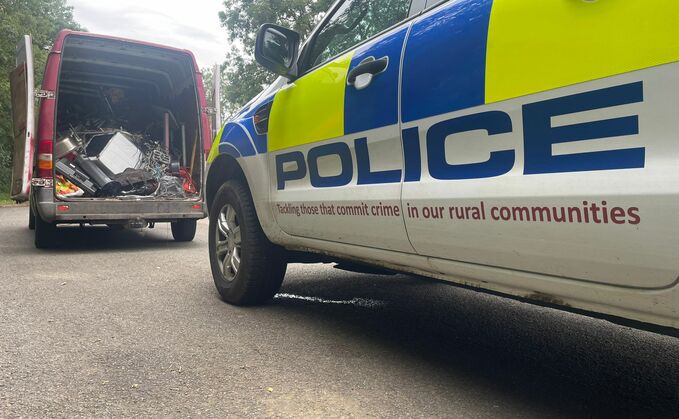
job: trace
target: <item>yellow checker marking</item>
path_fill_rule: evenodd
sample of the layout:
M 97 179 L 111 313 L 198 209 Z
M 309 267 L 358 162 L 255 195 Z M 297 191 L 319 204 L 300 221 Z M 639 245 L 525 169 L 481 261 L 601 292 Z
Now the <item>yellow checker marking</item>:
M 490 103 L 628 72 L 679 60 L 679 0 L 495 0 L 492 8 L 488 40 L 486 78 L 486 103 Z
M 223 133 L 224 127 L 222 127 L 219 132 L 216 136 L 211 147 L 209 154 L 207 159 L 208 163 L 212 163 L 214 160 L 219 154 L 219 146 L 221 139 Z
M 353 52 L 344 55 L 288 85 L 277 93 L 274 99 L 269 122 L 268 145 L 268 151 L 274 151 L 319 141 L 340 137 L 344 135 L 344 99 L 347 73 L 353 56 Z

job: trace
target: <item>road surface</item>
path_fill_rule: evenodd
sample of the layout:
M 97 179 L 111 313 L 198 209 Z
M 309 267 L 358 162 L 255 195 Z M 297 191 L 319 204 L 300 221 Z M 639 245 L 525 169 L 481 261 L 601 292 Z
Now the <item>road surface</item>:
M 378 276 L 342 272 L 325 265 L 290 265 L 281 293 L 269 306 L 240 309 L 221 303 L 212 283 L 206 249 L 206 221 L 200 222 L 196 242 L 185 244 L 173 243 L 167 224 L 153 230 L 113 232 L 103 228 L 66 229 L 59 250 L 39 251 L 33 248 L 33 234 L 27 228 L 27 207 L 0 208 L 0 417 L 90 416 L 385 417 L 670 417 L 679 415 L 679 340 L 578 315 L 405 276 Z

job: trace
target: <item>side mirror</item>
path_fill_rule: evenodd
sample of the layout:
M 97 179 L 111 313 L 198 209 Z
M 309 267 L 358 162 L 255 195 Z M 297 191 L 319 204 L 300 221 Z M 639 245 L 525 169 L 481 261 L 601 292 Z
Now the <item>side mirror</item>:
M 260 27 L 257 36 L 255 50 L 255 58 L 257 62 L 265 68 L 279 75 L 291 78 L 297 76 L 297 67 L 296 63 L 300 41 L 300 35 L 295 31 L 273 24 L 265 24 Z

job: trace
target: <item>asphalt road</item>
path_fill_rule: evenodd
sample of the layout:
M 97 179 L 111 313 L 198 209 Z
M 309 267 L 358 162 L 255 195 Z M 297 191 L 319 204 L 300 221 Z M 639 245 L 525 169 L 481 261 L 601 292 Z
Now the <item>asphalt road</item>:
M 212 283 L 206 251 L 206 223 L 201 221 L 195 243 L 174 244 L 167 224 L 153 230 L 116 232 L 92 228 L 65 230 L 60 250 L 36 251 L 27 224 L 27 208 L 0 208 L 0 417 L 92 416 L 323 417 L 670 417 L 679 415 L 679 339 L 616 325 L 608 322 L 405 276 L 381 276 L 347 273 L 322 265 L 290 265 L 281 293 L 269 306 L 237 309 L 220 301 Z

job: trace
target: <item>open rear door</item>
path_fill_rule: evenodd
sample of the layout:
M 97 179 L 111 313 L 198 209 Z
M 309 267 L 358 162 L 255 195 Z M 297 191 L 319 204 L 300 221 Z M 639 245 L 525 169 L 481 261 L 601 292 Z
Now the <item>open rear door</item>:
M 10 74 L 14 147 L 11 192 L 11 198 L 17 201 L 28 201 L 33 166 L 34 146 L 33 148 L 35 110 L 34 101 L 34 76 L 32 42 L 30 35 L 25 35 L 17 47 L 16 54 L 16 67 Z

